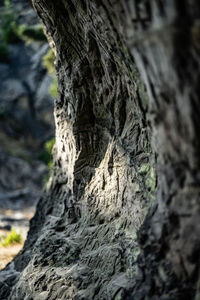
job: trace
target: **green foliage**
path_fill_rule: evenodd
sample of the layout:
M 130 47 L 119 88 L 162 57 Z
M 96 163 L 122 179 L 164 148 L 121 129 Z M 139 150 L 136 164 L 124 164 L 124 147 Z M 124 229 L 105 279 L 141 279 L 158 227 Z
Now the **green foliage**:
M 51 175 L 53 168 L 52 151 L 53 147 L 55 143 L 55 138 L 52 138 L 52 139 L 46 142 L 45 145 L 44 150 L 38 154 L 38 159 L 42 161 L 46 164 L 47 164 L 49 168 L 49 172 L 46 176 L 45 175 L 43 180 L 44 182 L 44 186 L 47 183 Z
M 21 233 L 17 233 L 15 229 L 13 227 L 11 231 L 11 232 L 6 235 L 8 236 L 0 236 L 0 247 L 6 247 L 16 243 L 21 243 L 23 239 Z
M 7 44 L 1 43 L 0 46 L 0 62 L 4 62 L 5 63 L 9 61 L 9 51 L 7 46 L 5 45 Z
M 5 8 L 2 14 L 2 39 L 4 43 L 14 43 L 19 41 L 19 39 L 17 31 L 18 27 L 17 26 L 15 13 L 11 5 L 9 0 L 5 0 L 4 4 L 5 6 Z
M 42 161 L 50 167 L 52 163 L 52 150 L 55 143 L 55 138 L 52 138 L 52 139 L 46 142 L 44 148 L 44 150 L 39 153 L 38 158 L 38 159 Z
M 29 43 L 35 41 L 46 41 L 46 37 L 43 31 L 42 25 L 32 26 L 33 27 L 24 24 L 19 26 L 17 32 L 18 32 L 18 36 L 23 40 L 24 40 Z
M 46 142 L 45 144 L 45 148 L 47 152 L 51 154 L 53 147 L 55 143 L 55 138 L 52 138 L 52 139 Z
M 52 49 L 49 49 L 49 50 L 45 56 L 43 58 L 43 64 L 46 69 L 47 69 L 49 74 L 54 76 L 53 81 L 49 89 L 49 94 L 56 98 L 58 94 L 57 81 L 56 77 L 55 76 L 55 68 L 54 64 L 55 60 L 55 55 Z
M 38 159 L 48 165 L 49 162 L 51 158 L 51 155 L 45 150 L 43 151 L 41 151 L 37 156 Z
M 52 83 L 50 86 L 49 91 L 50 95 L 51 95 L 55 98 L 57 98 L 58 94 L 58 87 L 56 86 L 58 86 L 57 82 L 57 78 L 55 76 Z
M 49 74 L 54 75 L 55 73 L 54 60 L 55 62 L 55 55 L 52 49 L 49 49 L 49 50 L 45 56 L 44 54 L 43 60 L 43 64 L 46 69 L 47 69 Z
M 4 3 L 4 10 L 1 16 L 2 22 L 2 39 L 4 43 L 15 43 L 21 40 L 25 40 L 26 42 L 39 41 L 46 41 L 46 39 L 45 35 L 43 31 L 42 25 L 33 26 L 29 26 L 24 24 L 23 25 L 19 25 L 17 24 L 15 12 L 9 0 L 5 0 Z
M 10 8 L 10 4 L 11 6 L 10 1 L 11 0 L 6 0 L 4 1 L 4 5 L 6 8 Z
M 51 162 L 50 160 L 48 164 L 49 170 L 48 174 L 45 175 L 43 179 L 43 182 L 44 186 L 45 186 L 49 179 L 52 174 L 53 168 L 53 162 L 51 159 Z

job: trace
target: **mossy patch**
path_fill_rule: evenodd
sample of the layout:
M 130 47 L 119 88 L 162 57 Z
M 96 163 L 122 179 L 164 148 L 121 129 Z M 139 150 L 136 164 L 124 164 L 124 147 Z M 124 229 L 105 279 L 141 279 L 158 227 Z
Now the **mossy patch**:
M 149 163 L 145 163 L 144 165 L 143 163 L 138 171 L 139 174 L 147 174 L 149 172 L 150 168 L 150 167 Z
M 155 191 L 156 185 L 156 176 L 155 167 L 151 167 L 150 170 L 149 175 L 147 181 L 147 185 L 150 191 L 153 192 Z

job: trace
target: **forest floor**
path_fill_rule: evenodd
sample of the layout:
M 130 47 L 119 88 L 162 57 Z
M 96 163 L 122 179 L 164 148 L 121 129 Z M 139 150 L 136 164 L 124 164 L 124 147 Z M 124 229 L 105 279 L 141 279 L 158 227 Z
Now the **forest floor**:
M 19 243 L 21 244 L 15 244 L 7 247 L 1 248 L 0 249 L 0 270 L 4 268 L 19 252 L 22 248 L 23 247 L 23 243 Z
M 3 216 L 3 220 L 8 223 L 12 224 L 13 222 L 14 226 L 9 225 L 11 226 L 10 227 L 15 229 L 18 234 L 19 232 L 22 237 L 22 241 L 19 243 L 15 243 L 11 244 L 8 246 L 1 246 L 0 249 L 0 270 L 4 268 L 19 252 L 23 247 L 28 231 L 29 227 L 29 220 L 33 217 L 34 213 L 34 209 L 24 210 L 19 213 L 12 210 L 8 210 L 4 211 L 0 209 L 0 216 Z M 5 229 L 1 229 L 0 230 L 0 237 L 8 235 L 10 231 Z M 3 228 L 3 226 L 0 226 L 0 228 Z M 1 220 L 2 222 L 2 217 Z

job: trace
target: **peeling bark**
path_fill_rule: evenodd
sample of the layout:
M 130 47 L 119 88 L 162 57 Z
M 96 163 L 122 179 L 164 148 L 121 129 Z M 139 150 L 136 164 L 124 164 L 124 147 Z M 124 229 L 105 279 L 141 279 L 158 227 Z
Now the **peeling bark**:
M 47 33 L 56 52 L 56 67 L 59 85 L 59 95 L 55 102 L 56 142 L 54 149 L 54 172 L 46 193 L 39 203 L 35 217 L 31 222 L 31 229 L 23 251 L 1 274 L 5 277 L 1 284 L 0 296 L 4 299 L 124 299 L 149 300 L 200 299 L 196 285 L 198 280 L 200 235 L 199 214 L 199 172 L 200 168 L 198 131 L 199 124 L 199 28 L 200 4 L 196 1 L 158 1 L 72 1 L 34 0 L 34 6 L 46 28 Z M 146 88 L 143 84 L 136 65 L 140 72 Z

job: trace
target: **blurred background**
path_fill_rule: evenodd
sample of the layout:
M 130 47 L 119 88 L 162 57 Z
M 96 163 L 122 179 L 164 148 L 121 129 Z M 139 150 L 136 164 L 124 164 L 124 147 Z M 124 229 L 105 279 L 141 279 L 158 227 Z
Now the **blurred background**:
M 57 83 L 55 78 L 54 61 L 54 54 L 49 48 L 47 41 L 40 23 L 28 0 L 0 0 L 0 269 L 2 269 L 18 252 L 22 247 L 28 231 L 30 218 L 33 216 L 37 202 L 43 189 L 51 173 L 52 163 L 51 152 L 54 142 L 54 128 L 53 105 L 54 99 L 57 95 Z

